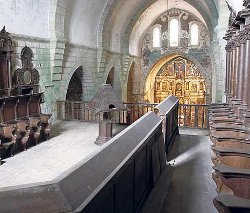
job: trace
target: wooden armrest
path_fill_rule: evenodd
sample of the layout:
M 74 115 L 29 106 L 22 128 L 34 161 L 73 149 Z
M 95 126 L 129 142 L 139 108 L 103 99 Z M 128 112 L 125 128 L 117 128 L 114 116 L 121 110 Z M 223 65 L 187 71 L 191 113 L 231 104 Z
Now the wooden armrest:
M 41 122 L 44 123 L 48 123 L 50 118 L 51 118 L 52 114 L 42 114 L 40 115 L 41 119 Z
M 224 213 L 228 212 L 233 213 L 246 212 L 250 212 L 250 200 L 241 198 L 233 195 L 228 194 L 224 194 L 220 193 L 219 195 L 215 197 L 213 201 L 215 206 L 219 212 L 220 213 Z
M 217 190 L 221 192 L 220 190 L 222 185 L 228 186 L 227 187 L 232 190 L 233 194 L 242 198 L 246 199 L 250 199 L 250 189 L 249 191 L 250 185 L 250 169 L 243 169 L 221 165 L 219 166 L 212 167 L 215 169 L 215 173 L 217 177 L 217 182 L 216 181 L 217 186 Z M 224 184 L 220 185 L 218 185 L 219 182 L 221 182 Z M 222 181 L 218 181 L 219 179 Z

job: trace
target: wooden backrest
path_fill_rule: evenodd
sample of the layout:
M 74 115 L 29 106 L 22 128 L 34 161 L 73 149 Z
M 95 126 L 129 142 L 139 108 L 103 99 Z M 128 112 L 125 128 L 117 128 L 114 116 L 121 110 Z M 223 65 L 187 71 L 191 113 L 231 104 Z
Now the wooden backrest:
M 41 112 L 40 104 L 41 104 L 42 93 L 37 93 L 35 94 L 31 94 L 29 104 L 28 103 L 29 107 L 29 115 L 39 115 Z
M 7 122 L 14 121 L 16 118 L 16 104 L 18 100 L 18 96 L 14 96 L 6 98 L 5 97 L 2 109 L 3 121 L 3 122 Z
M 23 96 L 19 96 L 19 97 L 16 108 L 16 114 L 18 119 L 28 117 L 29 113 L 28 113 L 29 111 L 28 106 L 30 98 L 30 95 L 21 95 Z

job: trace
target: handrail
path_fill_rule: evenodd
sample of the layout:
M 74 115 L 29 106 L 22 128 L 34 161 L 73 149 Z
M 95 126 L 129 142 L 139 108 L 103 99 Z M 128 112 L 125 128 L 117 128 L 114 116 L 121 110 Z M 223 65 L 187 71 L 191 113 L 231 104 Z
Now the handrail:
M 208 129 L 208 112 L 209 104 L 179 104 L 178 115 L 178 126 L 188 127 Z M 102 113 L 96 114 L 92 111 L 87 108 L 88 102 L 75 101 L 57 101 L 57 118 L 61 120 L 71 120 L 94 121 L 98 121 L 102 120 Z M 128 124 L 132 123 L 141 117 L 149 111 L 153 111 L 158 114 L 158 110 L 155 108 L 159 103 L 144 103 L 140 102 L 136 103 L 129 103 L 125 102 L 124 105 L 127 107 L 128 111 L 124 111 L 112 112 L 112 123 Z

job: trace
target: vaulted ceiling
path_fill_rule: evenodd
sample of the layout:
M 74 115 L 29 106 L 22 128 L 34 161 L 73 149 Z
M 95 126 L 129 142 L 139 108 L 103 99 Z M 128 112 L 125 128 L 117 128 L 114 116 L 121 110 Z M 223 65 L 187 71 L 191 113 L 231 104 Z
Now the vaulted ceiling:
M 169 9 L 174 8 L 180 8 L 192 13 L 202 20 L 211 32 L 216 27 L 218 18 L 217 0 L 90 0 L 75 0 L 73 1 L 68 1 L 65 22 L 65 38 L 71 42 L 93 47 L 101 47 L 116 52 L 121 52 L 125 49 L 129 49 L 129 53 L 137 55 L 139 54 L 138 47 L 144 34 L 149 26 L 151 25 L 156 18 Z
M 12 1 L 0 0 L 0 5 L 5 9 L 0 15 L 0 25 L 4 25 L 8 26 L 7 30 L 14 33 L 28 35 L 50 39 L 64 39 L 68 42 L 94 48 L 100 47 L 115 52 L 123 52 L 128 49 L 131 54 L 138 55 L 138 48 L 140 45 L 141 39 L 147 29 L 159 15 L 171 8 L 177 8 L 184 9 L 198 17 L 206 25 L 211 33 L 217 25 L 219 13 L 219 2 L 225 0 L 50 0 L 46 1 L 40 0 Z M 240 2 L 233 0 L 227 0 L 233 4 L 241 5 Z

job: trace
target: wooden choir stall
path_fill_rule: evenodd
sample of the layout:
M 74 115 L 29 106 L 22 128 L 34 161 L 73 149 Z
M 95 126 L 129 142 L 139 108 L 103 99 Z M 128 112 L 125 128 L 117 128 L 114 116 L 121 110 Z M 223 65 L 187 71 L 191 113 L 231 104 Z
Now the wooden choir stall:
M 51 114 L 42 114 L 41 111 L 40 105 L 43 101 L 43 93 L 39 93 L 39 72 L 33 68 L 32 59 L 33 55 L 32 51 L 28 46 L 24 47 L 21 53 L 22 68 L 12 71 L 11 66 L 12 40 L 9 36 L 4 27 L 0 32 L 0 159 L 5 159 L 17 153 L 48 139 L 51 125 L 49 121 Z

